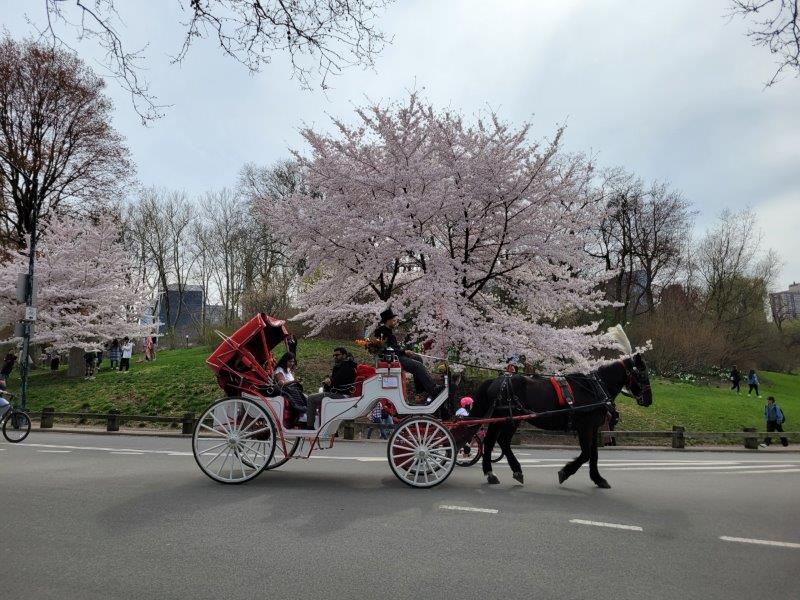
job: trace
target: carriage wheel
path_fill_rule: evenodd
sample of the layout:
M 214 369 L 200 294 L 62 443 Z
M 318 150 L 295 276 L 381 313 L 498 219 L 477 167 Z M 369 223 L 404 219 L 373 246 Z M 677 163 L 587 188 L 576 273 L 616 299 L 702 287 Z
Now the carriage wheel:
M 440 421 L 427 417 L 412 417 L 400 423 L 390 436 L 387 446 L 388 461 L 393 472 L 401 481 L 412 487 L 425 488 L 433 487 L 445 481 L 453 471 L 456 461 L 456 446 L 452 434 Z
M 456 461 L 456 465 L 459 466 L 465 467 L 474 465 L 482 456 L 482 440 L 476 433 L 470 440 L 468 444 L 465 445 L 458 450 Z
M 285 454 L 283 450 L 283 444 L 276 443 L 275 450 L 273 457 L 269 464 L 265 468 L 265 470 L 271 470 L 280 467 L 293 457 L 302 440 L 298 437 L 291 443 L 287 445 Z
M 276 444 L 276 427 L 270 415 L 259 405 L 253 401 L 237 397 L 218 400 L 206 410 L 197 422 L 192 439 L 193 454 L 198 465 L 206 475 L 218 482 L 232 484 L 242 483 L 256 477 L 272 460 Z

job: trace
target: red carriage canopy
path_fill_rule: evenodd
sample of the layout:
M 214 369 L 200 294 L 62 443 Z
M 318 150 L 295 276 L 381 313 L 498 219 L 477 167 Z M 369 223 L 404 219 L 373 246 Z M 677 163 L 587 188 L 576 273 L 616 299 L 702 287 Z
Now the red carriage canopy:
M 271 351 L 286 341 L 289 335 L 285 325 L 285 321 L 274 318 L 264 313 L 258 313 L 229 337 L 226 337 L 206 361 L 215 374 L 221 387 L 227 391 L 231 386 L 239 388 L 268 383 L 275 365 L 275 360 Z

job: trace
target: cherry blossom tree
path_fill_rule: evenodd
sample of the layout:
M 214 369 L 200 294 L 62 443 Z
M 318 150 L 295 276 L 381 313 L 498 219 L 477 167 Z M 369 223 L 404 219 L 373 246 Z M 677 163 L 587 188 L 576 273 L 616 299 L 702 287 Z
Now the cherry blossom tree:
M 126 336 L 134 338 L 152 333 L 152 327 L 138 324 L 146 301 L 133 276 L 131 263 L 121 243 L 117 225 L 110 216 L 101 216 L 95 220 L 67 218 L 52 221 L 37 247 L 38 312 L 35 333 L 31 343 L 51 345 L 57 350 L 75 347 L 98 350 L 106 341 Z M 14 298 L 17 274 L 26 270 L 28 258 L 21 251 L 0 267 L 0 327 L 17 320 L 20 307 Z
M 600 221 L 602 209 L 591 192 L 592 166 L 583 155 L 569 155 L 561 150 L 562 129 L 548 141 L 530 141 L 530 124 L 514 128 L 492 113 L 469 124 L 459 113 L 437 111 L 413 94 L 401 105 L 374 105 L 356 110 L 356 124 L 335 120 L 335 136 L 306 129 L 301 132 L 311 148 L 311 156 L 294 155 L 307 173 L 310 192 L 262 199 L 261 208 L 270 228 L 289 243 L 296 259 L 307 266 L 301 298 L 305 310 L 297 317 L 313 323 L 312 335 L 330 323 L 356 318 L 374 319 L 388 304 L 405 314 L 412 332 L 433 340 L 438 350 L 455 349 L 464 357 L 494 361 L 512 351 L 520 351 L 551 368 L 586 366 L 592 351 L 611 342 L 596 332 L 597 324 L 566 327 L 556 325 L 579 314 L 593 313 L 605 305 L 600 286 L 603 273 L 584 250 L 591 228 Z

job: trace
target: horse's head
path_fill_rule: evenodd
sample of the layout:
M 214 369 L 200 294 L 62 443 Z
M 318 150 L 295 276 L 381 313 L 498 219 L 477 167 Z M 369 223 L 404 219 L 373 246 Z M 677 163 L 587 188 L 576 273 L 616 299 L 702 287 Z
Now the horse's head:
M 636 353 L 632 357 L 628 357 L 620 361 L 625 369 L 626 377 L 626 382 L 623 391 L 627 389 L 629 395 L 635 398 L 637 402 L 640 406 L 650 406 L 652 403 L 652 394 L 648 370 L 645 362 L 640 353 Z

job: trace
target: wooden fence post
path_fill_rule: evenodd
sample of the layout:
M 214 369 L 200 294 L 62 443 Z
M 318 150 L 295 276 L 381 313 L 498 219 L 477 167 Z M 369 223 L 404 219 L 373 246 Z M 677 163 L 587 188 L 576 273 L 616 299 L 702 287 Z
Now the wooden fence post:
M 758 449 L 758 438 L 754 436 L 752 437 L 744 437 L 744 447 L 748 449 Z M 743 431 L 746 432 L 757 432 L 756 428 L 744 428 Z
M 672 429 L 673 432 L 672 437 L 672 448 L 677 449 L 681 449 L 685 448 L 685 428 L 681 426 L 673 426 Z
M 193 433 L 194 427 L 194 412 L 188 412 L 184 414 L 182 421 L 182 434 L 187 435 Z
M 53 407 L 43 407 L 40 422 L 40 429 L 48 428 L 52 428 L 54 420 L 54 412 L 55 412 Z
M 117 409 L 110 409 L 107 418 L 107 431 L 112 432 L 119 431 L 119 419 L 120 411 Z

